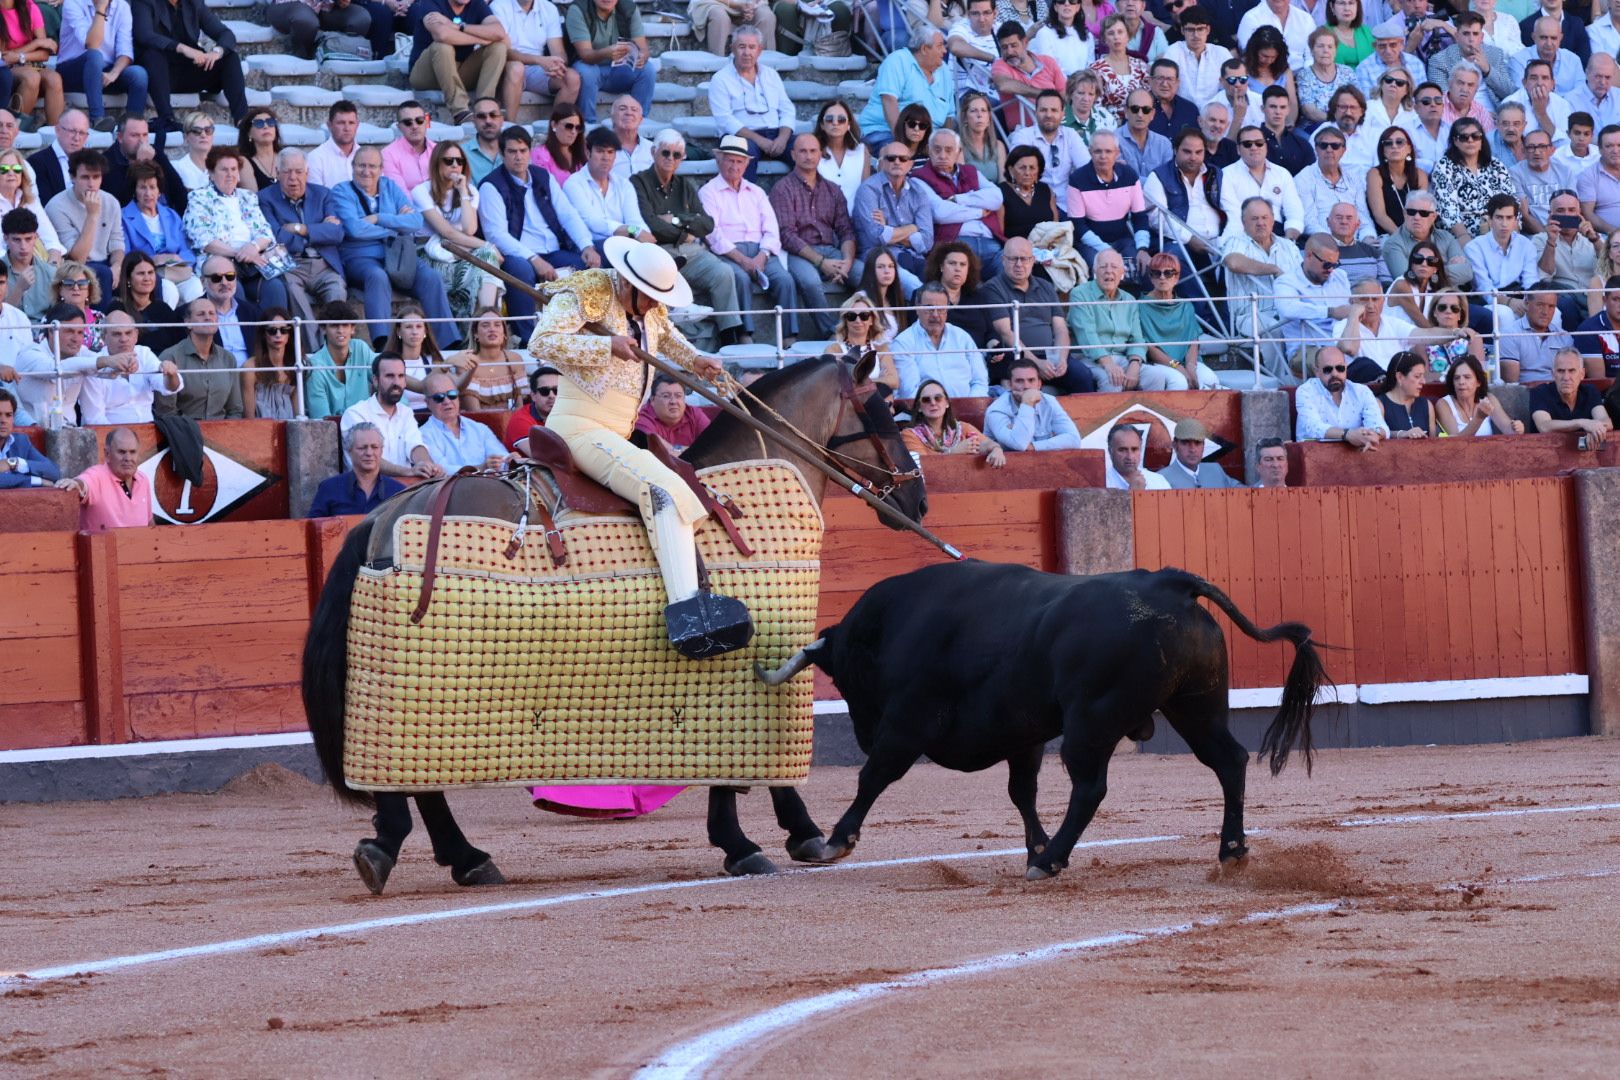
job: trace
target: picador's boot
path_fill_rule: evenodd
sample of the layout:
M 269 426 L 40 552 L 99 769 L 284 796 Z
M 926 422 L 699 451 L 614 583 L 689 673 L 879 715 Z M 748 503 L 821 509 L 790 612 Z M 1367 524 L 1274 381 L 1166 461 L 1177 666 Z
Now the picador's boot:
M 657 487 L 652 489 L 654 509 L 652 524 L 654 544 L 669 601 L 664 614 L 671 645 L 686 658 L 703 659 L 743 648 L 751 639 L 755 630 L 750 614 L 739 600 L 710 592 L 699 579 L 698 559 L 692 526 L 682 520 L 670 497 Z

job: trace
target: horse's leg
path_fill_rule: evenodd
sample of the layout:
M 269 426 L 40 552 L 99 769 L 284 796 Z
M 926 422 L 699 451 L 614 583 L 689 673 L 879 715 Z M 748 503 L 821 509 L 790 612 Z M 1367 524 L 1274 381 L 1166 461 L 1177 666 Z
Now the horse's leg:
M 709 788 L 708 833 L 710 843 L 724 851 L 724 868 L 727 873 L 736 876 L 777 873 L 777 868 L 762 852 L 759 846 L 742 831 L 738 817 L 736 800 L 738 788 L 715 786 Z
M 470 886 L 506 884 L 506 880 L 488 855 L 468 842 L 454 818 L 442 791 L 414 795 L 418 810 L 429 833 L 437 864 L 451 868 L 453 880 L 459 885 Z
M 1036 803 L 1038 776 L 1045 750 L 1044 743 L 1038 743 L 1025 750 L 1016 752 L 1008 757 L 1008 795 L 1021 816 L 1025 831 L 1029 865 L 1033 865 L 1037 857 L 1044 851 L 1049 839 L 1037 814 Z
M 1230 732 L 1228 726 L 1229 695 L 1224 687 L 1218 691 L 1183 698 L 1166 704 L 1162 711 L 1173 727 L 1183 738 L 1199 761 L 1215 772 L 1223 791 L 1224 809 L 1218 858 L 1222 869 L 1236 869 L 1244 866 L 1248 854 L 1244 834 L 1244 801 L 1248 752 Z
M 385 792 L 374 795 L 376 811 L 372 822 L 378 836 L 360 841 L 353 855 L 354 865 L 362 880 L 373 895 L 380 895 L 396 862 L 403 843 L 413 828 L 407 796 Z
M 786 850 L 792 859 L 799 862 L 822 863 L 831 861 L 827 856 L 823 832 L 813 821 L 797 789 L 790 787 L 771 787 L 770 792 L 778 823 L 787 833 Z

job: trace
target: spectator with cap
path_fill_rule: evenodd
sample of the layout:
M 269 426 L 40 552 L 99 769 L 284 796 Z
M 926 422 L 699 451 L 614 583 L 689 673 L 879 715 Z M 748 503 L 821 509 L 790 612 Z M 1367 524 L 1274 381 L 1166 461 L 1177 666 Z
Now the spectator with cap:
M 665 128 L 656 135 L 654 165 L 631 176 L 631 184 L 638 197 L 641 213 L 656 242 L 681 262 L 681 274 L 692 286 L 697 297 L 715 311 L 712 320 L 722 346 L 742 343 L 737 282 L 727 264 L 703 243 L 716 224 L 704 209 L 694 180 L 677 172 L 687 156 L 686 140 L 674 128 Z M 776 191 L 782 191 L 786 179 L 773 188 L 773 205 Z M 853 265 L 853 238 L 849 262 Z M 841 204 L 843 195 L 834 187 Z M 778 213 L 779 225 L 784 216 Z M 848 223 L 847 209 L 843 218 Z
M 745 25 L 738 28 L 733 36 L 730 62 L 711 77 L 708 90 L 709 106 L 719 133 L 737 135 L 744 140 L 751 159 L 745 179 L 755 180 L 759 159 L 791 161 L 790 145 L 794 138 L 795 109 L 779 74 L 774 69 L 760 65 L 760 55 L 767 47 L 764 34 L 758 26 Z M 699 4 L 715 4 L 717 0 L 698 0 Z
M 1162 474 L 1148 471 L 1142 466 L 1145 448 L 1141 427 L 1125 423 L 1116 423 L 1106 435 L 1107 461 L 1105 472 L 1105 487 L 1114 490 L 1140 491 L 1147 490 L 1171 490 L 1170 481 Z
M 721 139 L 717 152 L 719 174 L 699 189 L 699 196 L 705 211 L 716 224 L 707 241 L 712 251 L 727 263 L 734 277 L 740 307 L 750 309 L 753 287 L 758 284 L 784 312 L 781 318 L 782 343 L 791 345 L 798 335 L 798 316 L 794 310 L 801 306 L 797 283 L 779 258 L 782 248 L 780 224 L 764 190 L 743 178 L 751 159 L 744 138 L 729 134 Z M 753 316 L 744 312 L 743 330 L 751 335 L 754 328 Z
M 1081 439 L 1076 425 L 1053 396 L 1042 393 L 1039 369 L 1033 361 L 1020 358 L 1009 363 L 1009 392 L 996 398 L 985 412 L 985 430 L 1005 451 L 1081 449 Z
M 447 110 L 456 126 L 464 123 L 470 117 L 469 99 L 492 96 L 505 81 L 509 40 L 501 23 L 486 0 L 416 0 L 413 42 L 408 64 L 408 82 L 416 90 L 442 92 Z M 594 110 L 595 86 L 591 88 L 589 106 Z
M 1403 67 L 1410 73 L 1414 86 L 1428 77 L 1422 60 L 1406 51 L 1407 24 L 1404 16 L 1396 13 L 1373 28 L 1374 54 L 1361 61 L 1355 69 L 1355 84 L 1364 96 L 1376 95 L 1382 74 L 1394 67 Z
M 928 27 L 913 40 L 909 49 L 898 49 L 888 54 L 879 66 L 872 92 L 858 119 L 867 143 L 875 153 L 895 139 L 900 110 L 909 104 L 920 104 L 927 108 L 935 128 L 945 127 L 955 112 L 956 96 L 954 76 L 945 62 L 946 51 L 943 32 L 936 27 Z
M 1256 488 L 1285 488 L 1288 468 L 1287 452 L 1282 437 L 1271 436 L 1261 439 L 1256 445 Z
M 1296 440 L 1344 441 L 1363 450 L 1375 450 L 1390 433 L 1375 396 L 1367 386 L 1346 379 L 1347 365 L 1344 353 L 1331 344 L 1317 351 L 1314 363 L 1315 377 L 1301 384 L 1295 396 L 1296 414 Z
M 383 434 L 376 424 L 359 421 L 342 434 L 342 448 L 351 468 L 321 482 L 307 517 L 314 518 L 366 514 L 394 495 L 404 491 L 404 485 L 398 480 L 382 474 Z
M 1168 466 L 1156 474 L 1165 479 L 1171 490 L 1243 488 L 1243 484 L 1229 475 L 1219 464 L 1204 461 L 1210 433 L 1205 425 L 1196 419 L 1184 418 L 1176 423 L 1172 436 L 1172 458 Z
M 1551 282 L 1541 281 L 1531 286 L 1523 301 L 1523 327 L 1500 333 L 1497 343 L 1500 379 L 1507 383 L 1545 382 L 1554 375 L 1554 359 L 1562 350 L 1569 349 L 1579 356 L 1570 334 L 1552 325 L 1557 311 L 1557 294 Z
M 1304 227 L 1303 210 L 1292 175 L 1283 167 L 1267 159 L 1266 142 L 1260 127 L 1246 124 L 1239 132 L 1238 141 L 1240 160 L 1222 170 L 1221 189 L 1222 208 L 1227 217 L 1227 232 L 1235 232 L 1241 225 L 1241 207 L 1248 198 L 1259 196 L 1267 201 L 1275 217 L 1281 220 L 1285 235 L 1292 240 L 1298 240 Z
M 109 431 L 104 440 L 104 462 L 93 465 L 76 477 L 56 480 L 55 487 L 75 493 L 81 504 L 79 532 L 97 533 L 116 528 L 152 526 L 153 520 L 152 482 L 139 468 L 139 443 L 133 431 L 126 427 L 118 427 Z
M 1529 399 L 1531 429 L 1536 433 L 1573 432 L 1586 437 L 1589 450 L 1602 446 L 1613 429 L 1613 423 L 1596 388 L 1582 381 L 1584 364 L 1577 349 L 1567 346 L 1558 350 L 1554 358 L 1551 382 L 1531 389 Z
M 649 400 L 641 407 L 635 425 L 635 430 L 660 438 L 677 454 L 688 448 L 709 425 L 711 419 L 703 410 L 691 408 L 687 401 L 685 389 L 675 380 L 664 373 L 654 377 Z

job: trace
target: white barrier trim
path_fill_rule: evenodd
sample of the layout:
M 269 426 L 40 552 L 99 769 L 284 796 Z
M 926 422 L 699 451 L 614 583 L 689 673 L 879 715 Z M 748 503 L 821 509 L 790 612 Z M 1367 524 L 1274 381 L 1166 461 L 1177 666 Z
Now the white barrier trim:
M 1405 702 L 1428 702 L 1584 695 L 1589 692 L 1589 678 L 1585 675 L 1566 674 L 1550 676 L 1495 678 L 1382 684 L 1366 684 L 1360 687 L 1360 701 L 1369 704 L 1383 704 Z
M 53 747 L 19 750 L 0 751 L 0 764 L 28 763 L 202 752 L 311 744 L 312 736 L 308 731 L 302 732 L 220 737 L 84 746 Z

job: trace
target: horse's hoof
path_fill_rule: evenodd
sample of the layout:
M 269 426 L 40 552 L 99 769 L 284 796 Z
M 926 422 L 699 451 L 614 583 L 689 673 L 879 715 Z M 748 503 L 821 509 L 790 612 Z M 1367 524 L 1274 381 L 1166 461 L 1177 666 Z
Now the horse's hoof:
M 358 843 L 353 855 L 353 863 L 362 881 L 373 895 L 381 895 L 397 860 L 389 855 L 376 844 L 368 839 Z
M 507 880 L 490 858 L 463 873 L 453 873 L 453 879 L 459 885 L 465 887 L 492 886 L 507 884 Z
M 788 842 L 787 852 L 791 859 L 797 862 L 817 864 L 827 864 L 842 856 L 832 854 L 823 836 L 818 835 L 798 842 Z M 847 855 L 847 847 L 842 853 Z
M 1027 870 L 1025 876 L 1027 881 L 1037 881 L 1049 879 L 1058 875 L 1058 868 L 1044 868 L 1038 865 L 1030 865 Z
M 742 876 L 771 875 L 779 872 L 777 866 L 761 852 L 757 852 L 736 861 L 726 860 L 725 869 L 730 876 Z

